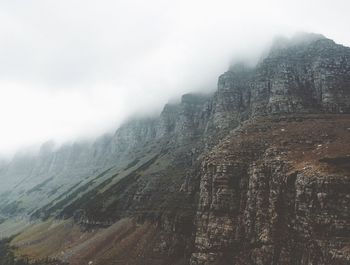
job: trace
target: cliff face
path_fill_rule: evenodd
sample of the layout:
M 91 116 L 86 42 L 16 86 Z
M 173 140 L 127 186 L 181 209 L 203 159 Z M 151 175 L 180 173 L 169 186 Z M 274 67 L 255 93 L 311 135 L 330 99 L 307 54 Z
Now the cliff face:
M 274 45 L 268 56 L 253 69 L 249 70 L 240 67 L 232 69 L 219 78 L 219 94 L 221 92 L 220 108 L 228 108 L 235 109 L 242 114 L 248 107 L 252 114 L 272 113 L 321 112 L 319 111 L 338 113 L 349 112 L 349 69 L 350 61 L 348 48 L 336 44 L 331 40 L 318 36 L 311 36 L 309 41 L 293 41 Z
M 191 259 L 191 264 L 347 264 L 349 260 L 349 217 L 350 213 L 349 142 L 349 115 L 336 115 L 326 116 L 312 115 L 292 116 L 263 118 L 245 124 L 225 138 L 203 161 L 201 167 L 200 191 L 196 222 L 195 250 Z
M 152 228 L 154 239 L 140 257 L 134 258 L 131 264 L 262 264 L 303 264 L 348 264 L 350 259 L 350 177 L 350 49 L 318 35 L 311 34 L 289 40 L 278 40 L 267 56 L 253 68 L 237 64 L 219 77 L 217 91 L 212 95 L 184 95 L 179 104 L 167 104 L 158 118 L 132 120 L 120 127 L 114 135 L 102 137 L 93 143 L 67 145 L 57 150 L 44 145 L 37 157 L 16 157 L 11 163 L 2 165 L 1 178 L 14 180 L 5 190 L 12 190 L 2 194 L 1 213 L 6 216 L 26 213 L 33 218 L 48 217 L 71 218 L 86 230 L 110 226 L 115 222 L 129 218 Z M 128 260 L 123 253 L 113 258 L 125 264 Z M 114 240 L 122 245 L 128 238 L 119 237 Z M 107 264 L 97 258 L 95 264 Z
M 222 93 L 235 117 L 248 113 L 250 119 L 224 139 L 202 161 L 200 172 L 200 189 L 196 223 L 195 250 L 191 258 L 191 264 L 346 264 L 350 261 L 349 251 L 349 166 L 350 162 L 349 129 L 349 115 L 338 115 L 328 116 L 323 113 L 349 113 L 350 64 L 349 49 L 335 44 L 333 41 L 312 35 L 308 41 L 282 42 L 275 46 L 267 57 L 248 75 L 243 68 L 243 75 L 230 71 L 220 77 L 218 94 Z

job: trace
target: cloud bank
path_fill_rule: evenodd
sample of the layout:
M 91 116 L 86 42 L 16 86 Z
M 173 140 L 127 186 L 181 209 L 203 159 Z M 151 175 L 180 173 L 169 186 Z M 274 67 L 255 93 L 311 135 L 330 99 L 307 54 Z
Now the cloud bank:
M 211 91 L 215 89 L 217 76 L 226 70 L 231 60 L 249 60 L 253 62 L 268 45 L 275 35 L 289 36 L 298 31 L 322 33 L 340 43 L 350 46 L 350 37 L 348 28 L 350 3 L 346 0 L 313 0 L 305 1 L 257 0 L 235 1 L 218 0 L 214 1 L 184 0 L 171 1 L 161 0 L 94 0 L 34 0 L 30 1 L 2 0 L 0 6 L 0 154 L 9 154 L 22 147 L 37 144 L 52 139 L 60 142 L 83 137 L 92 137 L 115 128 L 128 117 L 136 113 L 150 114 L 159 112 L 164 103 L 170 99 L 192 91 Z

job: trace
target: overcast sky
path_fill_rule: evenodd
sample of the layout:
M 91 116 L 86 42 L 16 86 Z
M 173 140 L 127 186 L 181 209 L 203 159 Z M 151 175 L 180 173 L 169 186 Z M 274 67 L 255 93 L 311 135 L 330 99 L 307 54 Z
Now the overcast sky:
M 169 99 L 178 97 L 185 92 L 214 90 L 218 75 L 227 69 L 231 59 L 239 60 L 245 58 L 253 61 L 276 35 L 290 35 L 298 31 L 314 32 L 323 34 L 339 43 L 350 46 L 349 17 L 350 0 L 296 0 L 292 1 L 274 0 L 207 1 L 203 0 L 110 0 L 0 0 L 0 154 L 9 154 L 22 147 L 34 145 L 52 139 L 60 142 L 81 137 L 92 137 L 117 127 L 124 119 L 135 113 L 156 113 Z

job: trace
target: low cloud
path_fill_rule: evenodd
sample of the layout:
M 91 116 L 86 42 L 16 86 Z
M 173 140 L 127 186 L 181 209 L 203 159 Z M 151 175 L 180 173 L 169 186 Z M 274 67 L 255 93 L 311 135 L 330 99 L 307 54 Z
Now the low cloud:
M 290 35 L 297 31 L 305 31 L 321 33 L 343 44 L 350 46 L 350 38 L 348 32 L 350 3 L 346 0 L 290 1 L 233 1 L 219 0 L 215 1 L 183 0 L 176 1 L 148 0 L 97 1 L 83 0 L 37 0 L 33 1 L 5 0 L 0 2 L 0 154 L 9 154 L 22 147 L 53 139 L 59 142 L 84 137 L 93 137 L 106 131 L 114 129 L 126 118 L 136 113 L 152 114 L 159 112 L 166 101 L 192 91 L 209 91 L 215 89 L 217 76 L 226 70 L 232 60 L 248 60 L 253 63 L 276 35 Z

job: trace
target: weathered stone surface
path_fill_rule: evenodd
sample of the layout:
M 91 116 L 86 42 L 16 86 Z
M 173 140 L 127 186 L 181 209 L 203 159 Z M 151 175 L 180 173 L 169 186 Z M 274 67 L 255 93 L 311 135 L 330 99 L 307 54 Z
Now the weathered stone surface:
M 347 264 L 350 227 L 349 222 L 350 184 L 349 169 L 336 166 L 324 165 L 323 156 L 342 157 L 350 151 L 349 142 L 350 136 L 345 129 L 338 129 L 333 126 L 346 127 L 350 124 L 349 116 L 332 116 L 333 124 L 318 115 L 310 117 L 305 115 L 283 120 L 276 117 L 272 119 L 261 118 L 254 122 L 243 125 L 240 130 L 233 132 L 204 158 L 201 169 L 200 190 L 196 221 L 195 249 L 191 259 L 191 264 L 304 264 Z M 312 142 L 313 136 L 320 131 L 324 136 L 318 138 L 318 144 L 305 145 L 304 142 Z

